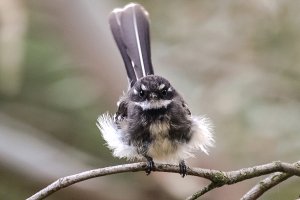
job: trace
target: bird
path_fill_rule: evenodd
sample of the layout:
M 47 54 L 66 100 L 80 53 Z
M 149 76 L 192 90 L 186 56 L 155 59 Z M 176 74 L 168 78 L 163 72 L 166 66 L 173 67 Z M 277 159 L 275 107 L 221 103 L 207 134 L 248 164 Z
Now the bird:
M 116 112 L 112 117 L 109 113 L 105 113 L 99 116 L 96 123 L 109 149 L 112 150 L 113 156 L 130 160 L 144 160 L 147 162 L 146 171 L 147 176 L 153 171 L 155 171 L 155 162 L 165 162 L 169 164 L 179 164 L 179 173 L 183 178 L 187 173 L 187 167 L 184 161 L 188 158 L 193 157 L 195 152 L 200 150 L 208 155 L 208 148 L 214 146 L 214 138 L 211 123 L 208 118 L 192 114 L 183 98 L 166 78 L 155 74 L 153 68 L 151 60 L 150 35 L 150 25 L 149 15 L 145 8 L 139 4 L 135 3 L 130 3 L 122 8 L 117 8 L 112 11 L 109 16 L 109 23 L 112 34 L 124 62 L 128 80 L 128 91 L 124 92 L 117 103 L 118 108 Z

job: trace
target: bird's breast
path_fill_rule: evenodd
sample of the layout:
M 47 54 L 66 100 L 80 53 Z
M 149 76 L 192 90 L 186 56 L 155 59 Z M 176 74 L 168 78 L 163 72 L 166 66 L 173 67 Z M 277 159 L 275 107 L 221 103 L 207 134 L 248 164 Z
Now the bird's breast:
M 151 156 L 156 159 L 162 160 L 166 157 L 176 152 L 177 148 L 177 145 L 171 139 L 169 134 L 170 130 L 170 122 L 167 120 L 155 120 L 149 127 L 150 136 L 152 139 L 152 143 L 149 145 L 148 150 L 148 155 Z
M 150 124 L 149 129 L 149 130 L 151 137 L 154 137 L 152 138 L 156 139 L 156 137 L 168 137 L 170 128 L 170 122 L 167 120 L 162 120 L 158 119 L 154 121 Z

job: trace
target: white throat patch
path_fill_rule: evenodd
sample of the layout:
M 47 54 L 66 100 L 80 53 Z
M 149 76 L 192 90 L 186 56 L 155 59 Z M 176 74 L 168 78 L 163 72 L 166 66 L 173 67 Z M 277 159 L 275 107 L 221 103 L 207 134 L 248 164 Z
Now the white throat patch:
M 173 101 L 169 100 L 161 100 L 151 101 L 145 100 L 147 101 L 139 102 L 135 102 L 135 104 L 139 106 L 144 110 L 157 109 L 161 108 L 165 108 Z

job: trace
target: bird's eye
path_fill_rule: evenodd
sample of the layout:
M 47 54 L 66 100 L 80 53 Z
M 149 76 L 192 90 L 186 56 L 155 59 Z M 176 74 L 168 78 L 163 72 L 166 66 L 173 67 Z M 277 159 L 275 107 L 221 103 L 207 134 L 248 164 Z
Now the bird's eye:
M 144 97 L 145 93 L 143 90 L 140 90 L 139 95 L 140 97 Z
M 164 96 L 168 95 L 167 94 L 167 90 L 165 89 L 161 91 L 161 94 Z

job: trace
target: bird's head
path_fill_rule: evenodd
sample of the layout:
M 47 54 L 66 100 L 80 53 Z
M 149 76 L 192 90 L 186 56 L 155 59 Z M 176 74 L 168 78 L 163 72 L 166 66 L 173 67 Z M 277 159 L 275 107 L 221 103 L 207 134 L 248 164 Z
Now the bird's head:
M 162 77 L 154 75 L 149 75 L 140 79 L 139 79 L 129 91 L 129 96 L 130 100 L 134 102 L 135 104 L 139 106 L 144 110 L 155 109 L 159 109 L 165 107 L 167 107 L 172 101 L 175 95 L 177 94 L 175 90 L 171 85 L 168 80 Z

